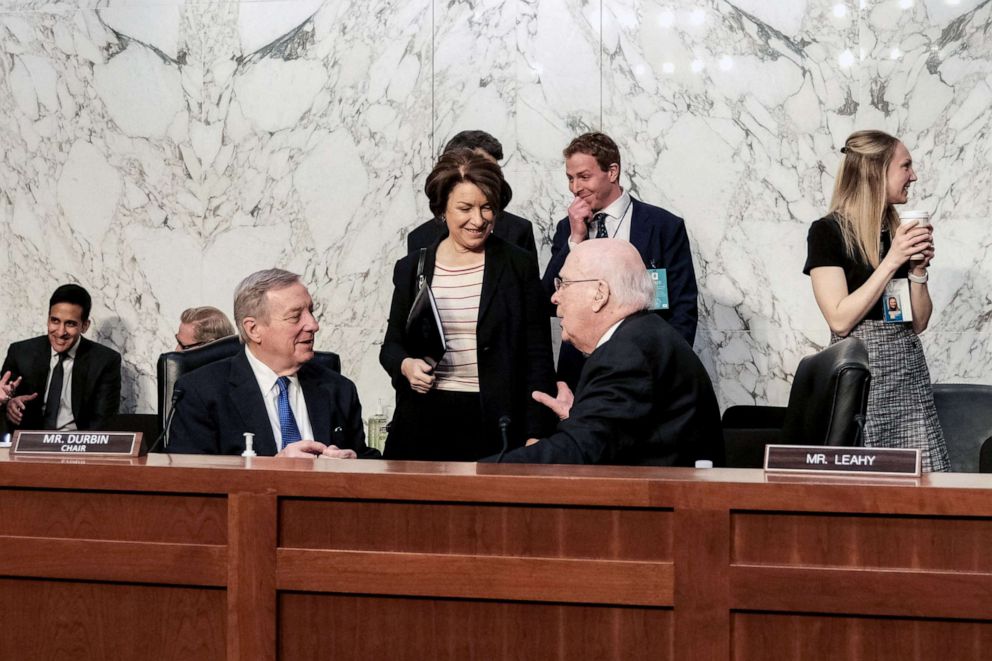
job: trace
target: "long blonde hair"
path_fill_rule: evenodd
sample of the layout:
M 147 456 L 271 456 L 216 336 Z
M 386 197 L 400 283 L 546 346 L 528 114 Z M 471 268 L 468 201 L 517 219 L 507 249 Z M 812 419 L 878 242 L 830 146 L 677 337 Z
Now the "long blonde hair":
M 886 186 L 886 176 L 888 167 L 896 147 L 899 143 L 898 139 L 881 131 L 867 130 L 854 132 L 848 137 L 842 150 L 844 157 L 839 167 L 829 210 L 839 222 L 846 250 L 852 258 L 858 258 L 875 267 L 880 263 L 880 234 L 884 222 L 892 233 L 898 225 L 898 216 L 893 206 L 887 203 Z

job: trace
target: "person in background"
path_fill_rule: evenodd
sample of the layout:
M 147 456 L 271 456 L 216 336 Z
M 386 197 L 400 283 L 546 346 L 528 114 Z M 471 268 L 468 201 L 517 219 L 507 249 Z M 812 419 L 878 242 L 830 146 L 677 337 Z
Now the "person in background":
M 91 298 L 86 289 L 77 284 L 66 284 L 57 288 L 49 300 L 47 334 L 11 344 L 0 373 L 11 373 L 23 394 L 13 396 L 6 404 L 6 417 L 9 423 L 8 430 L 99 430 L 119 411 L 121 386 L 121 357 L 118 352 L 82 337 L 90 327 Z
M 538 257 L 532 222 L 503 210 L 494 221 L 493 233 L 500 238 L 523 249 L 532 256 L 536 266 Z M 498 140 L 487 132 L 479 130 L 466 130 L 458 133 L 444 146 L 443 154 L 458 149 L 467 149 L 472 150 L 498 164 L 503 158 L 502 146 Z M 410 232 L 407 238 L 407 251 L 411 252 L 434 245 L 447 233 L 447 227 L 435 217 L 426 221 Z
M 313 314 L 313 299 L 297 275 L 278 268 L 252 273 L 239 284 L 235 292 L 234 313 L 244 348 L 233 356 L 210 363 L 181 377 L 174 387 L 179 394 L 167 451 L 178 453 L 236 455 L 246 450 L 245 432 L 254 434 L 253 450 L 259 455 L 304 458 L 376 458 L 379 452 L 366 446 L 359 398 L 354 383 L 336 372 L 313 362 L 315 338 L 320 326 Z
M 393 381 L 397 404 L 383 453 L 386 459 L 474 461 L 500 450 L 503 430 L 510 446 L 521 446 L 526 438 L 550 429 L 554 419 L 547 410 L 529 398 L 530 391 L 554 392 L 553 365 L 549 323 L 537 267 L 532 255 L 494 235 L 494 226 L 512 194 L 494 160 L 462 148 L 444 153 L 427 179 L 425 189 L 434 216 L 448 228 L 445 237 L 430 247 L 411 253 L 396 263 L 393 276 L 394 291 L 380 361 Z M 405 324 L 418 290 L 418 267 L 423 253 L 423 275 L 436 296 L 441 325 L 448 342 L 444 355 L 436 366 L 411 351 L 413 345 Z
M 555 282 L 556 292 L 553 298 L 561 318 L 563 338 L 587 356 L 574 396 L 565 382 L 559 382 L 556 399 L 537 391 L 532 396 L 555 412 L 560 420 L 556 432 L 544 439 L 529 439 L 527 446 L 507 453 L 502 461 L 512 463 L 603 464 L 693 466 L 698 458 L 722 465 L 724 453 L 719 409 L 709 376 L 691 347 L 665 320 L 647 310 L 654 297 L 654 286 L 637 250 L 625 240 L 605 239 L 582 243 L 571 250 Z
M 695 336 L 698 317 L 697 288 L 689 241 L 683 220 L 663 209 L 635 199 L 620 186 L 621 162 L 619 148 L 609 136 L 601 133 L 586 133 L 575 138 L 563 151 L 570 192 L 573 196 L 567 216 L 559 222 L 552 241 L 551 258 L 543 276 L 543 285 L 549 299 L 554 293 L 553 284 L 571 250 L 586 240 L 605 238 L 623 239 L 632 243 L 641 256 L 643 264 L 647 269 L 665 269 L 669 308 L 657 312 L 692 346 Z M 572 345 L 563 343 L 559 355 L 558 378 L 575 389 L 584 359 Z
M 175 351 L 185 351 L 222 338 L 234 335 L 236 331 L 232 323 L 222 311 L 214 307 L 208 306 L 202 306 L 185 309 L 182 313 L 179 327 L 175 337 L 177 343 Z
M 909 188 L 917 179 L 909 150 L 897 138 L 880 131 L 869 130 L 852 133 L 845 142 L 828 215 L 812 223 L 808 235 L 808 256 L 803 272 L 810 276 L 815 299 L 831 331 L 831 344 L 847 336 L 859 337 L 867 346 L 871 376 L 864 438 L 867 447 L 921 448 L 924 471 L 945 471 L 949 469 L 948 453 L 934 403 L 930 376 L 918 334 L 927 328 L 933 308 L 928 289 L 928 267 L 935 256 L 932 228 L 913 221 L 901 224 L 895 206 L 907 203 Z M 890 284 L 908 289 L 913 321 L 885 320 L 886 289 Z M 923 259 L 910 259 L 915 254 Z

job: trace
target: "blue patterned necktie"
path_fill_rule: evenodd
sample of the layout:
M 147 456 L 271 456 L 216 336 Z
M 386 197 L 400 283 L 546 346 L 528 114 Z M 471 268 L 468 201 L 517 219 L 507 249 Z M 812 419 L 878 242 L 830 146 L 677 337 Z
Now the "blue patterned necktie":
M 288 392 L 289 380 L 288 376 L 280 376 L 277 381 L 279 392 L 277 405 L 281 436 L 282 436 L 282 448 L 284 448 L 289 444 L 301 440 L 302 437 L 289 402 Z
M 595 238 L 608 238 L 608 232 L 606 226 L 607 213 L 599 212 L 593 217 L 593 221 L 596 225 L 596 233 Z

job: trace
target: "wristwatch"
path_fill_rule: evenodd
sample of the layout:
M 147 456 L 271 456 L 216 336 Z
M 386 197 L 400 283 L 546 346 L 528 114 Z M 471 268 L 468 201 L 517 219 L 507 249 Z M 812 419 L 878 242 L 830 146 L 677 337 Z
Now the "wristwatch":
M 929 275 L 927 270 L 923 275 L 917 275 L 911 272 L 907 274 L 909 281 L 919 284 L 927 284 Z

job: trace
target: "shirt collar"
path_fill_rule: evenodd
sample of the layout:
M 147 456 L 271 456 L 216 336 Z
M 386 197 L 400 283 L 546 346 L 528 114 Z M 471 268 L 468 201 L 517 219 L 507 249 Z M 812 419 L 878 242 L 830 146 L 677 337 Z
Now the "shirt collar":
M 624 319 L 620 319 L 609 328 L 606 331 L 601 337 L 599 341 L 596 346 L 597 349 L 610 340 L 617 329 Z
M 244 350 L 250 365 L 258 383 L 263 393 L 268 393 L 272 391 L 280 377 L 277 373 L 256 357 L 246 343 Z M 298 382 L 296 374 L 288 377 L 291 383 L 295 384 Z
M 631 200 L 629 193 L 622 191 L 622 194 L 612 203 L 600 211 L 600 213 L 604 213 L 613 218 L 619 220 L 626 211 L 627 210 Z

